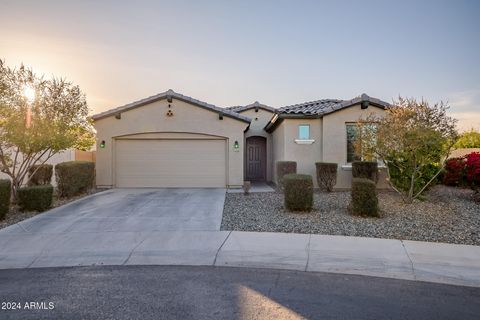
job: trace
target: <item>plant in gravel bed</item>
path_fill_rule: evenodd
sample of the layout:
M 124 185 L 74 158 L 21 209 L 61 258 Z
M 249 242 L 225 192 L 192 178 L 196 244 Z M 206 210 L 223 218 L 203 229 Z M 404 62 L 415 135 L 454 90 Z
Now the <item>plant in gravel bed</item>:
M 375 161 L 354 161 L 352 164 L 352 174 L 353 178 L 364 178 L 369 179 L 375 182 L 376 184 L 378 181 L 378 163 Z
M 434 183 L 443 170 L 445 163 L 444 159 L 448 158 L 453 145 L 457 140 L 456 120 L 447 115 L 448 106 L 443 103 L 432 105 L 423 100 L 418 102 L 414 99 L 405 99 L 400 97 L 394 105 L 386 109 L 385 115 L 379 116 L 371 115 L 357 123 L 358 129 L 358 136 L 354 144 L 356 153 L 372 155 L 383 162 L 386 166 L 387 179 L 391 187 L 400 194 L 406 203 L 412 203 L 414 199 L 419 198 L 428 187 Z
M 285 175 L 289 174 L 293 174 L 296 173 L 297 167 L 297 163 L 294 161 L 277 161 L 276 166 L 277 183 L 281 191 L 282 189 L 283 191 L 284 185 L 283 180 Z
M 95 165 L 93 162 L 83 161 L 69 161 L 67 162 L 60 163 L 55 166 L 55 172 L 57 180 L 57 186 L 59 197 L 70 197 L 82 192 L 92 189 L 95 175 Z
M 337 167 L 338 167 L 337 163 L 316 162 L 316 173 L 317 181 L 319 188 L 320 188 L 329 192 L 333 192 L 333 188 L 336 183 L 337 173 Z
M 352 182 L 351 195 L 351 206 L 350 208 L 353 214 L 358 215 L 362 215 L 378 217 L 379 216 L 378 203 L 378 198 L 377 194 L 376 185 L 372 180 L 364 178 L 353 178 Z
M 29 184 L 30 185 L 41 185 L 50 184 L 53 173 L 53 165 L 49 164 L 43 164 L 41 165 L 35 165 L 30 167 L 28 172 Z
M 284 187 L 284 202 L 286 210 L 295 211 L 311 211 L 313 204 L 313 181 L 311 175 L 297 174 L 288 174 L 283 177 Z
M 33 211 L 37 211 L 41 212 L 46 210 L 51 207 L 53 199 L 53 185 L 41 185 L 35 186 L 25 187 L 18 189 L 18 202 L 22 210 Z
M 2 220 L 8 212 L 9 211 L 11 194 L 11 184 L 10 180 L 6 179 L 2 179 L 1 181 L 0 179 L 0 220 Z
M 451 158 L 446 161 L 445 171 L 443 175 L 443 182 L 445 185 L 456 186 L 464 184 L 464 174 L 466 163 L 465 157 L 458 158 Z

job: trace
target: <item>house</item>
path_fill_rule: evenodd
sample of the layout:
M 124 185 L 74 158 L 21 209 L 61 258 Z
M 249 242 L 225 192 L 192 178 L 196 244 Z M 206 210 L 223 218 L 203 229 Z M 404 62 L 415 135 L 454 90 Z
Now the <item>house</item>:
M 297 172 L 315 176 L 315 162 L 334 162 L 339 164 L 336 189 L 350 188 L 351 180 L 351 162 L 354 156 L 352 143 L 354 136 L 354 127 L 357 120 L 372 113 L 379 115 L 383 114 L 389 103 L 364 95 L 347 101 L 328 99 L 303 103 L 276 109 L 258 102 L 243 106 L 221 108 L 169 90 L 165 92 L 92 116 L 97 133 L 97 186 L 105 187 L 241 187 L 244 181 L 275 181 L 275 162 L 283 160 L 297 161 Z

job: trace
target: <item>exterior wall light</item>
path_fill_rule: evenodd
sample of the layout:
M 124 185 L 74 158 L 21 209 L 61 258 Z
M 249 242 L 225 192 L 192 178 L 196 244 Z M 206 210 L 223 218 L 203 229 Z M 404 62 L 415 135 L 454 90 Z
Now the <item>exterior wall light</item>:
M 102 140 L 99 146 L 100 146 L 100 148 L 104 149 L 105 147 L 105 143 L 106 145 L 105 140 Z
M 233 146 L 234 150 L 234 151 L 238 152 L 239 150 L 239 146 L 240 148 L 239 143 L 238 141 L 235 141 Z
M 361 109 L 367 109 L 369 105 L 369 101 L 362 101 L 361 105 Z

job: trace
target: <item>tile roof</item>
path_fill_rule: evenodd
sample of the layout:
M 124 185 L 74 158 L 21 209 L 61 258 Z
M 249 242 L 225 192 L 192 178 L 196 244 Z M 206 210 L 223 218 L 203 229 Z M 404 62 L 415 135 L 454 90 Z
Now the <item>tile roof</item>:
M 250 109 L 257 108 L 263 109 L 269 111 L 273 113 L 277 111 L 278 110 L 274 108 L 260 103 L 258 101 L 254 101 L 256 102 L 243 106 L 236 106 L 226 107 L 226 109 L 237 113 L 245 111 Z
M 150 97 L 133 102 L 101 113 L 96 114 L 91 117 L 93 120 L 97 120 L 139 107 L 159 100 L 173 98 L 213 111 L 228 117 L 234 118 L 245 122 L 250 123 L 251 119 L 247 117 L 232 111 L 225 108 L 221 108 L 216 106 L 175 92 L 170 88 L 169 90 Z
M 278 109 L 280 114 L 290 115 L 321 116 L 331 113 L 344 108 L 366 101 L 373 105 L 386 109 L 390 104 L 381 100 L 371 97 L 363 93 L 362 95 L 350 100 L 325 99 L 302 103 L 283 107 Z

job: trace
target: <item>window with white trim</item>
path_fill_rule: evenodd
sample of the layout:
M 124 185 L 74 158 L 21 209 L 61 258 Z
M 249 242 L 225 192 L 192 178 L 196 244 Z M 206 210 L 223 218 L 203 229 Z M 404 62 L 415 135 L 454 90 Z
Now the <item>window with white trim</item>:
M 299 125 L 298 128 L 298 139 L 301 140 L 310 140 L 310 125 Z

